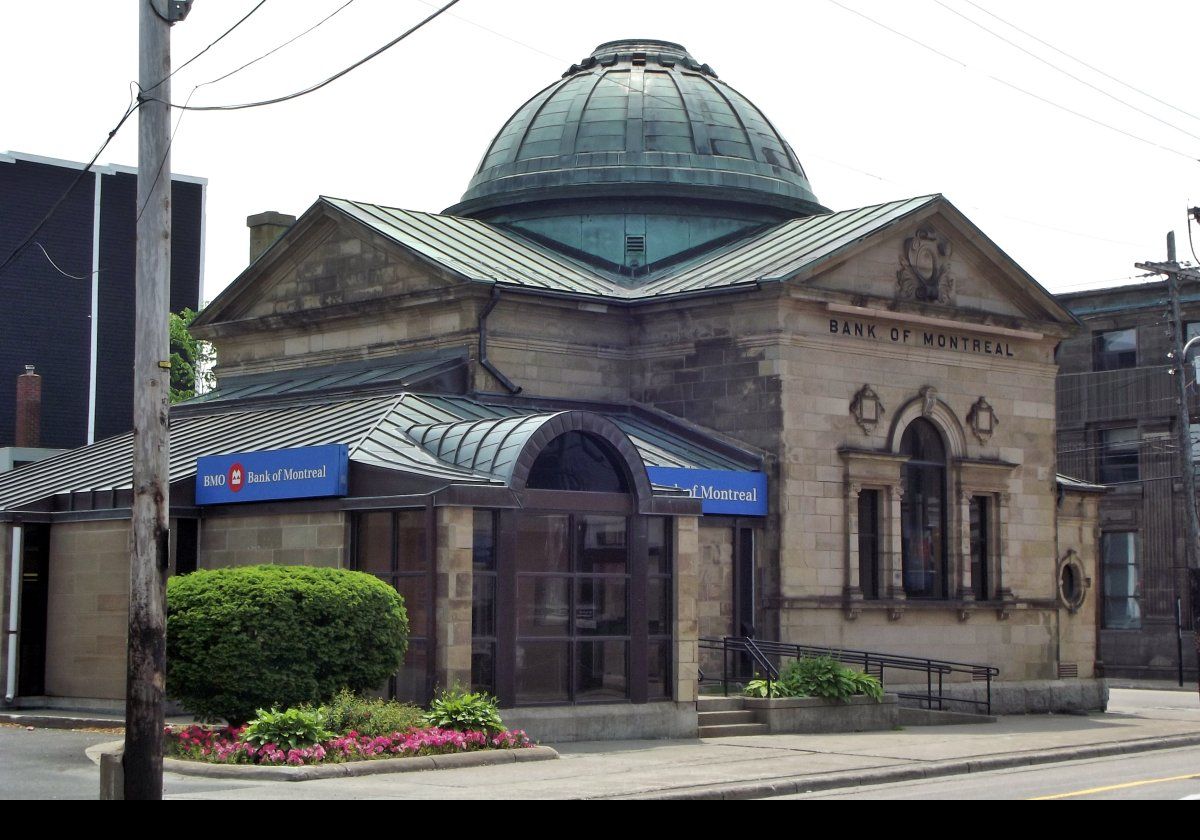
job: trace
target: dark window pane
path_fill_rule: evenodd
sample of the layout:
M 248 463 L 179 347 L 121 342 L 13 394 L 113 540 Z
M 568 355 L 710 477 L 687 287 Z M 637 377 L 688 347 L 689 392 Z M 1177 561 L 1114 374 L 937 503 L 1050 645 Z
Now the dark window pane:
M 417 640 L 410 640 L 404 663 L 394 678 L 396 699 L 403 701 L 424 704 L 429 696 L 427 651 L 425 642 Z
M 668 577 L 650 577 L 647 582 L 647 597 L 648 631 L 650 635 L 672 635 L 672 580 Z
M 537 489 L 624 493 L 629 491 L 622 462 L 609 444 L 601 439 L 579 432 L 567 432 L 550 442 L 541 452 L 531 468 L 526 487 Z
M 521 572 L 568 572 L 570 563 L 568 535 L 569 519 L 566 515 L 522 516 L 518 529 L 518 543 L 517 547 L 519 568 Z
M 516 657 L 516 694 L 518 703 L 565 701 L 569 696 L 569 660 L 570 644 L 566 642 L 526 642 L 517 644 Z
M 425 511 L 421 510 L 400 511 L 396 514 L 397 540 L 397 571 L 408 572 L 424 571 L 428 569 L 426 554 L 426 546 Z
M 174 574 L 183 575 L 196 571 L 198 558 L 198 521 L 194 519 L 177 519 L 174 524 L 176 553 L 175 557 Z
M 472 637 L 494 637 L 496 633 L 496 579 L 495 575 L 476 573 L 473 579 L 472 622 Z
M 495 512 L 488 510 L 475 510 L 474 514 L 473 537 L 473 566 L 475 571 L 494 571 L 496 567 L 495 520 Z
M 627 523 L 625 518 L 609 516 L 581 516 L 578 520 L 579 546 L 577 571 L 584 573 L 625 573 L 627 569 Z
M 1094 338 L 1094 370 L 1105 371 L 1137 367 L 1137 330 L 1132 328 L 1097 333 Z
M 472 647 L 472 690 L 486 692 L 490 694 L 495 694 L 495 643 L 474 641 Z
M 673 571 L 673 562 L 671 547 L 671 527 L 673 520 L 663 517 L 651 517 L 647 519 L 648 527 L 648 573 L 668 575 Z
M 1099 442 L 1098 475 L 1100 483 L 1109 484 L 1136 482 L 1139 478 L 1139 433 L 1135 426 L 1102 430 L 1099 433 Z
M 865 599 L 879 599 L 879 514 L 879 498 L 880 494 L 878 490 L 861 490 L 858 497 L 858 537 L 859 585 Z
M 671 699 L 673 695 L 671 682 L 672 678 L 672 642 L 664 640 L 653 640 L 648 643 L 648 698 L 653 699 Z
M 989 569 L 989 548 L 991 524 L 989 518 L 990 508 L 987 498 L 976 496 L 970 500 L 970 536 L 971 558 L 971 575 L 975 600 L 986 601 L 990 598 Z
M 360 513 L 357 518 L 357 530 L 355 543 L 356 551 L 356 568 L 361 571 L 377 574 L 386 574 L 392 570 L 392 524 L 393 514 L 389 512 Z
M 621 641 L 606 641 L 602 642 L 578 642 L 576 700 L 621 699 L 628 697 L 627 652 L 629 643 Z
M 582 636 L 628 636 L 627 581 L 623 578 L 577 578 L 576 583 L 575 633 Z
M 518 580 L 518 636 L 569 636 L 570 598 L 571 577 L 521 576 Z
M 912 422 L 902 437 L 901 453 L 910 457 L 904 468 L 904 493 L 902 503 L 902 567 L 905 592 L 910 597 L 945 597 L 947 552 L 946 535 L 946 483 L 945 452 L 940 435 L 930 422 L 919 418 Z
M 428 632 L 428 623 L 430 615 L 430 591 L 429 579 L 427 575 L 398 576 L 395 581 L 395 587 L 403 599 L 408 618 L 410 634 L 417 636 L 425 636 Z
M 1137 629 L 1141 627 L 1141 616 L 1139 600 L 1140 582 L 1136 537 L 1135 532 L 1110 532 L 1102 535 L 1102 552 L 1104 599 L 1104 627 L 1114 629 Z

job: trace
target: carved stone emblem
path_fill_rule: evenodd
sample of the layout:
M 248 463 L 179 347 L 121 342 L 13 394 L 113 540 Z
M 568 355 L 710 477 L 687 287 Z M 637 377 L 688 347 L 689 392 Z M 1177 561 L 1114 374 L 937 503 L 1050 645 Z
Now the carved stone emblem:
M 922 402 L 922 415 L 927 418 L 931 416 L 936 408 L 938 393 L 935 387 L 926 385 L 922 387 L 919 392 Z
M 917 301 L 953 305 L 956 280 L 951 276 L 949 262 L 952 251 L 952 242 L 939 236 L 931 229 L 923 227 L 905 241 L 900 260 L 900 269 L 897 273 L 897 297 L 901 299 L 913 299 Z
M 877 395 L 870 386 L 865 384 L 854 396 L 851 403 L 850 410 L 855 421 L 866 435 L 870 436 L 885 410 Z
M 986 445 L 999 423 L 994 410 L 982 395 L 971 407 L 967 416 L 967 422 L 973 433 L 982 445 Z

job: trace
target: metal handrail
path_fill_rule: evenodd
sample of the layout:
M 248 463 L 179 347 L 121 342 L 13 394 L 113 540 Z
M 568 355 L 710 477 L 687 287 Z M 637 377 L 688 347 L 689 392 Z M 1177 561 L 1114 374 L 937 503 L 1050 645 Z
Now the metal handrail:
M 699 639 L 699 648 L 722 651 L 722 682 L 724 694 L 728 695 L 731 678 L 729 653 L 745 653 L 767 676 L 769 694 L 773 682 L 777 681 L 780 671 L 771 661 L 771 657 L 800 659 L 825 655 L 845 664 L 861 665 L 865 672 L 878 677 L 881 685 L 885 684 L 886 669 L 925 673 L 925 693 L 899 692 L 898 697 L 916 701 L 927 709 L 944 710 L 947 703 L 960 703 L 985 710 L 985 714 L 991 714 L 992 679 L 999 676 L 999 668 L 989 665 L 840 648 L 829 648 L 742 637 L 722 637 L 703 637 Z M 945 696 L 944 677 L 956 673 L 969 675 L 973 681 L 986 681 L 986 700 L 975 700 Z M 702 672 L 699 681 L 706 680 Z

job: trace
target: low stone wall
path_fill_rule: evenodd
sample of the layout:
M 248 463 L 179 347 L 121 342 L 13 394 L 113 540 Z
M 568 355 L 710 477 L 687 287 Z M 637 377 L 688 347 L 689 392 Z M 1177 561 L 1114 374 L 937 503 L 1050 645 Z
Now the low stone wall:
M 798 733 L 807 734 L 891 730 L 899 724 L 898 699 L 894 694 L 885 694 L 882 700 L 877 701 L 867 697 L 852 697 L 845 701 L 811 697 L 795 698 L 743 698 L 743 709 L 754 712 L 757 722 L 767 725 L 771 733 Z
M 505 726 L 510 729 L 523 729 L 533 741 L 543 744 L 564 743 L 582 741 L 601 741 L 666 738 L 678 739 L 698 737 L 697 711 L 694 703 L 662 703 L 564 706 L 502 709 L 501 713 Z
M 1102 712 L 1106 710 L 1109 694 L 1107 683 L 1101 679 L 1082 679 L 1009 682 L 994 682 L 991 687 L 991 715 L 1040 713 L 1073 713 Z M 987 688 L 985 683 L 946 684 L 943 693 L 945 697 L 965 700 L 982 701 L 987 698 Z M 887 689 L 899 693 L 925 693 L 925 685 L 899 686 L 888 684 Z M 984 714 L 984 707 L 951 702 L 944 707 L 951 711 L 977 711 Z M 907 706 L 919 705 L 916 701 L 905 699 L 902 703 Z

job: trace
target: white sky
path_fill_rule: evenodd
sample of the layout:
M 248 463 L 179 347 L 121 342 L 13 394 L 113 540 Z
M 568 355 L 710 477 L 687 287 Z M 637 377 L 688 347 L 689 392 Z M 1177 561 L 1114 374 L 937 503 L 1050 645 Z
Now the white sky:
M 940 191 L 1050 290 L 1065 291 L 1133 279 L 1135 261 L 1165 258 L 1165 231 L 1178 230 L 1181 259 L 1189 259 L 1185 208 L 1200 201 L 1200 88 L 1192 44 L 1200 33 L 1200 4 L 1192 0 L 1146 0 L 1137 4 L 1073 0 L 919 0 L 740 0 L 606 0 L 589 4 L 547 0 L 463 0 L 453 10 L 383 55 L 320 92 L 279 105 L 237 112 L 189 112 L 182 117 L 172 150 L 174 171 L 209 178 L 204 299 L 211 299 L 245 267 L 248 244 L 245 216 L 268 209 L 299 215 L 321 194 L 436 212 L 458 200 L 491 138 L 517 107 L 603 41 L 636 36 L 678 41 L 761 108 L 798 153 L 819 199 L 834 210 Z M 137 3 L 67 0 L 54 3 L 3 0 L 0 22 L 6 37 L 0 60 L 0 149 L 75 160 L 89 160 L 128 104 L 137 69 Z M 224 81 L 195 91 L 192 105 L 236 103 L 276 96 L 306 87 L 359 59 L 427 15 L 434 4 L 411 0 L 355 0 L 323 27 Z M 269 0 L 243 26 L 173 78 L 173 100 L 184 102 L 194 86 L 227 73 L 309 27 L 345 0 Z M 172 53 L 178 66 L 243 16 L 258 0 L 196 0 L 190 17 L 173 29 Z M 972 25 L 947 7 L 975 20 L 1148 114 L 1139 112 L 1078 83 Z M 989 17 L 979 6 L 1179 110 L 1173 109 L 1095 73 Z M 136 164 L 136 126 L 129 121 L 99 162 Z M 950 57 L 940 56 L 847 10 L 854 9 Z M 1139 140 L 1065 112 L 1035 95 L 1136 136 Z

